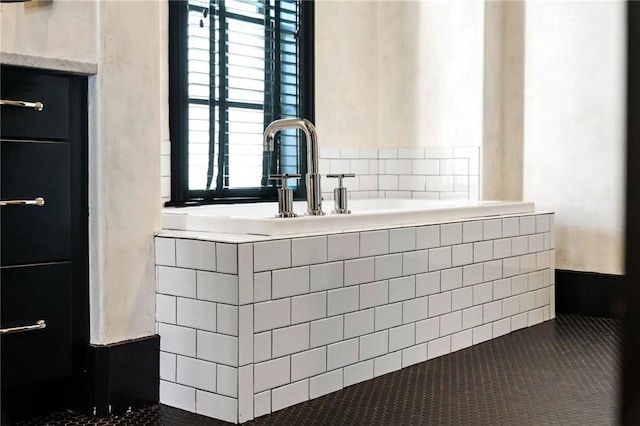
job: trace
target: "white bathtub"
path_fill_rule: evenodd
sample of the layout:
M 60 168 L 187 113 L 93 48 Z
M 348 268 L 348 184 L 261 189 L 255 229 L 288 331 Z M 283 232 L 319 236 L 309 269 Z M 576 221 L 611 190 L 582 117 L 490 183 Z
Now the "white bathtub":
M 349 200 L 349 207 L 352 213 L 347 215 L 334 215 L 329 213 L 332 209 L 333 201 L 323 202 L 323 208 L 327 214 L 323 216 L 302 216 L 306 209 L 306 203 L 302 201 L 294 203 L 294 211 L 301 215 L 294 218 L 274 218 L 277 211 L 277 203 L 236 204 L 226 205 L 209 205 L 180 208 L 163 208 L 162 221 L 163 229 L 272 236 L 298 234 L 321 233 L 415 225 L 491 216 L 533 213 L 536 206 L 531 202 L 466 201 L 397 199 L 371 199 L 367 200 Z

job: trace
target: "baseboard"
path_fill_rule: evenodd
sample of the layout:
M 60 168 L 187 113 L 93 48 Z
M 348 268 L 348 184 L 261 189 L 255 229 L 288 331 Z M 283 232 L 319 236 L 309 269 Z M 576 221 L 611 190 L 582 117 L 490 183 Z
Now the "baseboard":
M 87 360 L 87 373 L 85 382 L 86 398 L 81 404 L 81 410 L 87 414 L 103 417 L 112 414 L 122 414 L 129 410 L 143 407 L 159 403 L 159 350 L 160 336 L 154 335 L 148 337 L 105 345 L 90 345 Z
M 621 302 L 624 292 L 624 276 L 598 273 L 563 270 L 556 270 L 556 314 L 576 314 L 608 318 L 622 318 L 622 308 Z

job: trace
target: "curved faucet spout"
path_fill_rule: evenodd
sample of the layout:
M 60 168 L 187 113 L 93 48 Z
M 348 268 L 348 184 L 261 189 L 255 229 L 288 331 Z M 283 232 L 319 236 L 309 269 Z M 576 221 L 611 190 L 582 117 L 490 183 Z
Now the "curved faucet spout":
M 303 131 L 306 137 L 307 157 L 307 175 L 306 179 L 307 187 L 307 213 L 311 215 L 323 215 L 321 203 L 321 195 L 320 176 L 318 172 L 318 150 L 317 135 L 315 127 L 311 121 L 303 118 L 292 118 L 276 120 L 269 124 L 265 130 L 263 139 L 264 145 L 264 151 L 274 151 L 274 136 L 280 131 L 288 129 L 299 129 Z

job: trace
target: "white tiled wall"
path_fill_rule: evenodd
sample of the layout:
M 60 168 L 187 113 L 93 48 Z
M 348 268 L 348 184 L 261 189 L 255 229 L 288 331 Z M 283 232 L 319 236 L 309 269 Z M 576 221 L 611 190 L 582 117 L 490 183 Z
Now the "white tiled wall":
M 243 422 L 390 372 L 455 351 L 555 317 L 553 214 L 538 214 L 369 231 L 284 239 L 233 245 L 212 242 L 156 237 L 156 256 L 158 279 L 157 320 L 161 343 L 161 402 L 228 421 Z

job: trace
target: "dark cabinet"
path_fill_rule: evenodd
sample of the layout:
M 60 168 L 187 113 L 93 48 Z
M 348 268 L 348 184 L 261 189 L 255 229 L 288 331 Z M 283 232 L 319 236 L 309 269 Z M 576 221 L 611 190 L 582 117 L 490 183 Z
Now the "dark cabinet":
M 2 66 L 0 74 L 0 137 L 0 201 L 0 246 L 0 328 L 1 386 L 3 423 L 68 407 L 82 372 L 83 356 L 89 340 L 88 274 L 87 121 L 87 77 Z M 44 104 L 42 110 L 16 105 L 15 101 Z M 44 202 L 21 204 L 20 200 L 32 201 L 41 198 Z

